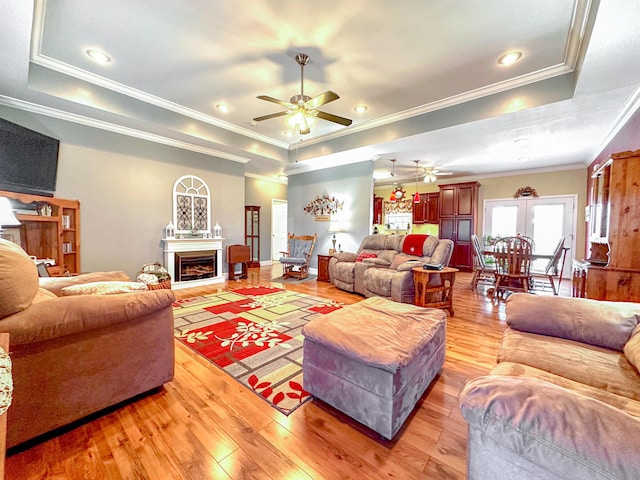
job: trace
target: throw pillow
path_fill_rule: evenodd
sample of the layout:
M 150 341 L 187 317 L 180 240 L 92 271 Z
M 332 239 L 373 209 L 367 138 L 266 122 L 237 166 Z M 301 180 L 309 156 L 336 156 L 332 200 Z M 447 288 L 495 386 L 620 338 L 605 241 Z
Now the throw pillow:
M 4 239 L 0 239 L 0 319 L 24 310 L 30 306 L 38 290 L 38 275 L 36 265 L 23 249 L 14 243 Z
M 61 291 L 62 296 L 81 295 L 106 295 L 144 291 L 148 290 L 148 286 L 143 283 L 133 282 L 105 281 L 107 282 L 93 282 L 65 287 Z
M 363 262 L 365 258 L 377 258 L 377 254 L 373 253 L 367 253 L 363 252 L 359 254 L 356 260 L 356 262 Z

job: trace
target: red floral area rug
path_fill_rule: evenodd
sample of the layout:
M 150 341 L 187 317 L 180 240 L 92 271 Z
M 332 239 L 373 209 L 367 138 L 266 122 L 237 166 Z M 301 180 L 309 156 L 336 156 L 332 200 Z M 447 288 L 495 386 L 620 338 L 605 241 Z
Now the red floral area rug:
M 257 286 L 179 300 L 174 303 L 174 325 L 176 338 L 239 381 L 284 414 L 288 415 L 312 397 L 302 387 L 302 370 L 303 344 L 302 327 L 314 318 L 342 307 L 337 302 L 269 286 Z

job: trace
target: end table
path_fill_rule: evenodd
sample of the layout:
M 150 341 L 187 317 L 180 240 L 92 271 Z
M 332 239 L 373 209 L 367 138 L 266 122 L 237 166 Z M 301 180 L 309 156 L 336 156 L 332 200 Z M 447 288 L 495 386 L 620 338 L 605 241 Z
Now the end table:
M 317 254 L 318 262 L 318 275 L 317 280 L 324 282 L 330 282 L 329 273 L 329 262 L 332 256 L 333 255 L 329 255 Z
M 417 306 L 433 308 L 447 309 L 452 317 L 454 314 L 452 303 L 453 291 L 453 287 L 455 280 L 455 273 L 459 271 L 457 268 L 446 267 L 441 270 L 428 270 L 421 267 L 414 267 L 412 270 L 414 274 L 415 302 Z M 439 275 L 439 282 L 430 283 L 431 276 Z

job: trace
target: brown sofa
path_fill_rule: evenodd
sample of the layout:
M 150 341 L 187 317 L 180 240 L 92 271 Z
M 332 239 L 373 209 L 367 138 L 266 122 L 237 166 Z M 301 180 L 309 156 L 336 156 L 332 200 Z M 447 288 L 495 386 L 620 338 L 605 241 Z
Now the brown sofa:
M 57 296 L 64 286 L 89 282 L 110 280 L 129 281 L 123 272 L 95 273 L 70 277 L 42 279 L 41 287 L 34 262 L 16 244 L 0 239 L 0 331 L 10 334 L 10 357 L 13 364 L 14 399 L 7 413 L 7 447 L 11 447 L 162 385 L 173 378 L 174 364 L 173 321 L 172 303 L 176 299 L 170 290 L 158 290 L 110 295 Z
M 356 252 L 341 252 L 333 255 L 329 263 L 329 279 L 337 288 L 369 297 L 377 296 L 404 303 L 414 303 L 414 290 L 413 275 L 411 269 L 424 263 L 438 263 L 448 266 L 453 249 L 453 241 L 425 235 L 382 235 L 376 234 L 365 237 Z M 358 260 L 362 254 L 371 256 Z
M 504 333 L 498 356 L 498 365 L 486 376 L 474 379 L 466 385 L 460 396 L 461 413 L 469 423 L 468 478 L 472 480 L 565 479 L 639 479 L 640 472 L 640 304 L 620 302 L 601 302 L 583 299 L 514 294 L 507 300 L 506 313 L 508 327 Z

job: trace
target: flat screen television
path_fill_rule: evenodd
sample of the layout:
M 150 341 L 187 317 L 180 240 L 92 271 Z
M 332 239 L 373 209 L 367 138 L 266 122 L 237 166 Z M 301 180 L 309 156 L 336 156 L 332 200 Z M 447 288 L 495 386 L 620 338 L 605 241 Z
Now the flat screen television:
M 59 140 L 44 135 L 0 118 L 0 190 L 47 196 L 53 196 L 56 186 L 59 145 Z

